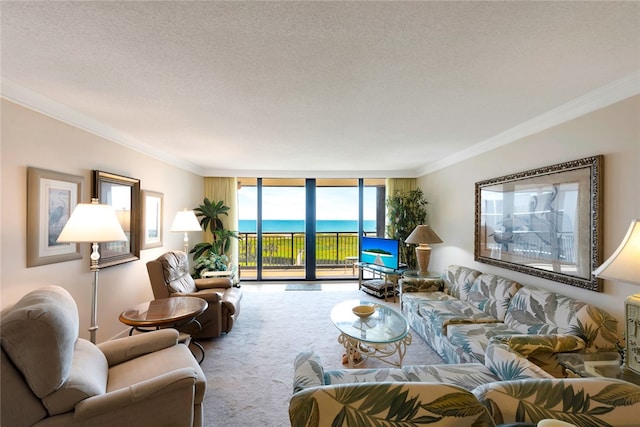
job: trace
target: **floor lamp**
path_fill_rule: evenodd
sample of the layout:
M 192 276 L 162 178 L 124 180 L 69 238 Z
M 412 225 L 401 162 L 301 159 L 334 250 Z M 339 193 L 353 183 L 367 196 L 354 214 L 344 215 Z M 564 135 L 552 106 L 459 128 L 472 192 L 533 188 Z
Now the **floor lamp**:
M 90 204 L 78 204 L 58 237 L 57 242 L 64 243 L 92 243 L 91 264 L 90 270 L 93 274 L 92 293 L 92 302 L 91 325 L 89 329 L 91 342 L 96 344 L 97 318 L 97 294 L 99 266 L 98 261 L 100 257 L 99 250 L 99 243 L 119 241 L 126 241 L 127 238 L 119 222 L 113 207 L 105 204 L 99 204 L 97 199 L 93 199 Z
M 196 217 L 195 213 L 191 210 L 184 209 L 183 211 L 179 211 L 176 215 L 172 224 L 170 231 L 175 232 L 184 232 L 184 251 L 187 255 L 187 263 L 188 261 L 188 252 L 189 254 L 188 246 L 188 232 L 193 231 L 202 231 L 201 225 Z
M 440 237 L 427 225 L 422 224 L 417 226 L 407 238 L 405 241 L 406 244 L 417 244 L 416 249 L 415 250 L 419 268 L 419 274 L 422 276 L 428 274 L 428 268 L 431 252 L 431 248 L 428 244 L 443 243 Z
M 599 267 L 592 273 L 596 277 L 640 285 L 640 218 L 632 221 L 627 233 L 614 253 Z M 627 367 L 635 372 L 640 374 L 640 293 L 628 297 L 625 301 L 625 351 L 624 362 Z

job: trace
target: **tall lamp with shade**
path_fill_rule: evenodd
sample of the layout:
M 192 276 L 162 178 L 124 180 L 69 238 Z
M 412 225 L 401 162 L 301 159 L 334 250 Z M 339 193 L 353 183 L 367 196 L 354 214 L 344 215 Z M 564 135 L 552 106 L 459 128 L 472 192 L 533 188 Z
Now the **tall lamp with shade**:
M 595 277 L 640 285 L 640 218 L 632 221 L 630 226 L 624 238 L 614 253 L 598 268 L 593 273 Z M 625 366 L 636 373 L 640 373 L 640 293 L 628 297 L 625 301 L 625 336 L 626 340 L 625 349 Z
M 417 244 L 415 251 L 419 269 L 419 274 L 422 276 L 428 274 L 428 268 L 431 252 L 431 248 L 429 244 L 443 243 L 442 239 L 432 230 L 430 226 L 422 224 L 419 224 L 412 232 L 404 242 L 408 244 Z
M 92 243 L 91 264 L 90 269 L 93 274 L 92 293 L 92 303 L 91 324 L 89 329 L 91 342 L 96 344 L 97 318 L 97 294 L 99 266 L 98 262 L 100 258 L 99 249 L 99 243 L 119 241 L 126 241 L 127 238 L 119 222 L 114 208 L 106 204 L 100 204 L 97 199 L 92 199 L 91 203 L 80 203 L 75 208 L 56 241 L 63 243 Z
M 189 247 L 188 240 L 188 232 L 193 231 L 202 231 L 201 226 L 193 210 L 187 210 L 186 207 L 183 211 L 179 211 L 176 215 L 172 224 L 170 231 L 175 232 L 184 232 L 184 251 L 187 255 L 189 253 L 188 248 Z

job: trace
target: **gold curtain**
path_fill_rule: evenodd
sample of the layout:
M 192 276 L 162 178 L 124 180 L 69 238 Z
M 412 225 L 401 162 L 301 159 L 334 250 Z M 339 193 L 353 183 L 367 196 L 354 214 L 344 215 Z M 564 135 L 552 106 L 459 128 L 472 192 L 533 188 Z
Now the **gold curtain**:
M 395 191 L 398 190 L 403 193 L 406 193 L 413 190 L 417 189 L 417 178 L 388 178 L 385 180 L 386 192 L 386 197 L 390 197 L 394 195 Z
M 213 202 L 222 200 L 225 205 L 229 207 L 228 216 L 220 216 L 225 229 L 236 231 L 238 230 L 238 213 L 237 190 L 237 177 L 204 177 L 204 196 Z M 230 251 L 230 261 L 237 266 L 238 256 L 238 239 L 230 239 L 231 246 Z M 205 233 L 205 241 L 212 242 L 212 237 L 210 233 Z
M 397 190 L 404 194 L 417 189 L 417 178 L 386 178 L 385 183 L 385 194 L 387 199 L 393 196 L 396 191 Z M 387 215 L 385 212 L 385 234 L 388 236 L 394 232 L 390 231 L 390 227 L 394 227 L 390 223 Z

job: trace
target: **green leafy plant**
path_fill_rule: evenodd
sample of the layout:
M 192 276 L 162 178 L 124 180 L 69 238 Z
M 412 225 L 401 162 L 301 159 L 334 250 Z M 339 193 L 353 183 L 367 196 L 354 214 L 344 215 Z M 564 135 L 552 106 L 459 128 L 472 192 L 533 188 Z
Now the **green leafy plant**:
M 228 255 L 230 248 L 230 242 L 231 238 L 239 239 L 238 232 L 225 229 L 222 221 L 220 217 L 223 215 L 228 216 L 229 207 L 225 205 L 223 201 L 211 201 L 207 198 L 204 198 L 203 203 L 193 210 L 199 219 L 200 224 L 205 232 L 209 231 L 212 235 L 212 242 L 203 242 L 196 244 L 190 252 L 193 254 L 195 261 L 195 277 L 200 277 L 200 273 L 206 271 L 223 271 L 227 269 L 227 265 L 229 260 Z
M 229 259 L 226 255 L 221 255 L 211 252 L 210 251 L 207 255 L 201 256 L 196 259 L 194 267 L 195 271 L 194 277 L 201 277 L 202 272 L 211 271 L 226 271 L 228 267 Z
M 428 202 L 421 189 L 418 189 L 407 192 L 403 192 L 396 190 L 392 196 L 386 200 L 387 214 L 389 222 L 387 226 L 387 237 L 400 240 L 400 260 L 410 266 L 414 266 L 416 262 L 414 249 L 405 244 L 406 239 L 416 226 L 426 222 L 427 212 L 426 208 Z

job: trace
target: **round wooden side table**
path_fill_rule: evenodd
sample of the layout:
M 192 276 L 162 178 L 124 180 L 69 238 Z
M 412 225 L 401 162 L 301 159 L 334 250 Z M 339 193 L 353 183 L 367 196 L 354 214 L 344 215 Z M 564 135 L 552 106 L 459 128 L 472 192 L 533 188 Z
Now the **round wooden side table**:
M 134 330 L 141 332 L 147 332 L 165 327 L 170 327 L 177 328 L 194 322 L 201 327 L 196 317 L 205 311 L 209 305 L 204 299 L 193 297 L 169 297 L 171 298 L 158 299 L 142 303 L 130 309 L 124 311 L 120 314 L 119 319 L 122 323 L 132 327 L 129 332 L 131 336 Z M 192 343 L 201 351 L 200 364 L 204 359 L 205 354 L 203 346 L 196 341 L 192 341 L 190 335 L 181 332 L 179 340 L 187 345 Z

